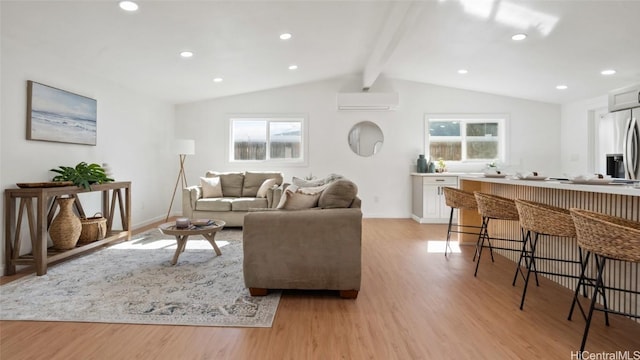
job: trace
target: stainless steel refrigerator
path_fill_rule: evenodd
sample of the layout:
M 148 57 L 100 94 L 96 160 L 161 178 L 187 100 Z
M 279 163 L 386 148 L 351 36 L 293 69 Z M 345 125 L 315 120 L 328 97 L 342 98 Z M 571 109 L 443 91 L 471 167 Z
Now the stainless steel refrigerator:
M 611 114 L 614 118 L 614 139 L 617 152 L 623 155 L 624 174 L 626 179 L 636 180 L 640 180 L 640 107 L 638 108 L 617 111 Z

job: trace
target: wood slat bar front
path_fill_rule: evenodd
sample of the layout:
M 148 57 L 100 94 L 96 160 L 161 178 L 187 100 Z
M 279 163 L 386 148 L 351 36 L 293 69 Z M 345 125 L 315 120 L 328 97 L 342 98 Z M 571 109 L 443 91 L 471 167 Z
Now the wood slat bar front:
M 131 182 L 113 182 L 102 184 L 94 184 L 89 191 L 76 186 L 9 189 L 5 189 L 5 272 L 8 276 L 16 273 L 16 265 L 34 265 L 38 276 L 46 274 L 48 264 L 122 239 L 130 240 L 131 236 L 130 224 L 131 216 Z M 75 198 L 75 208 L 79 215 L 84 216 L 84 210 L 77 194 L 101 191 L 102 207 L 102 214 L 107 220 L 107 236 L 103 239 L 63 251 L 52 250 L 47 248 L 47 232 L 55 213 L 57 206 L 55 199 L 62 196 L 69 196 Z M 32 253 L 21 255 L 20 249 L 23 238 L 21 230 L 24 215 L 27 216 Z M 113 229 L 113 223 L 116 203 L 118 203 L 122 229 Z M 123 203 L 123 189 L 125 193 Z M 19 209 L 16 217 L 16 208 Z

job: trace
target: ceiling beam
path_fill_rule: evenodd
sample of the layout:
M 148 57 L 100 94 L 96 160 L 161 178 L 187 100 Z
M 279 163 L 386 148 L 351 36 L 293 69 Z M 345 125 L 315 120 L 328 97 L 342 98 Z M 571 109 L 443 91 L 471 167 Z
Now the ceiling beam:
M 367 90 L 371 87 L 382 72 L 386 64 L 392 55 L 407 31 L 411 28 L 418 18 L 422 8 L 421 2 L 406 2 L 393 2 L 391 6 L 392 7 L 383 27 L 378 35 L 378 39 L 371 54 L 368 59 L 363 72 L 363 90 Z

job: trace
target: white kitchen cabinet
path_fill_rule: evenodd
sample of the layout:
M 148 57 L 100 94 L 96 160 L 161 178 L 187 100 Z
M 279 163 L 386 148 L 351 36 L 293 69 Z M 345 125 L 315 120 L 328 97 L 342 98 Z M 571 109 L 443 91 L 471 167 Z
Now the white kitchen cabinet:
M 448 223 L 450 212 L 450 208 L 446 205 L 443 187 L 458 187 L 458 177 L 454 175 L 424 174 L 417 174 L 412 174 L 412 218 L 420 223 Z M 458 215 L 454 212 L 454 222 L 457 220 L 455 216 Z
M 609 92 L 608 105 L 610 112 L 640 107 L 640 84 L 636 84 L 634 85 L 619 89 Z

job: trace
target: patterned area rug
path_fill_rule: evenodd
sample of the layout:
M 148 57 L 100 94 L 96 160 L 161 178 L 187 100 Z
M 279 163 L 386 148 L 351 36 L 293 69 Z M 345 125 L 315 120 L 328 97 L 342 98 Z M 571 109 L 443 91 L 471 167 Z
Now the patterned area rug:
M 226 229 L 216 234 L 216 241 L 222 252 L 222 256 L 217 256 L 209 243 L 200 236 L 189 237 L 185 251 L 180 256 L 175 266 L 169 265 L 176 248 L 175 238 L 154 230 L 132 237 L 131 241 L 118 244 L 83 257 L 49 267 L 47 275 L 41 276 L 30 275 L 0 287 L 0 320 L 66 321 L 211 326 L 256 327 L 271 327 L 280 299 L 280 292 L 273 292 L 263 297 L 251 297 L 244 286 L 242 268 L 242 230 Z

